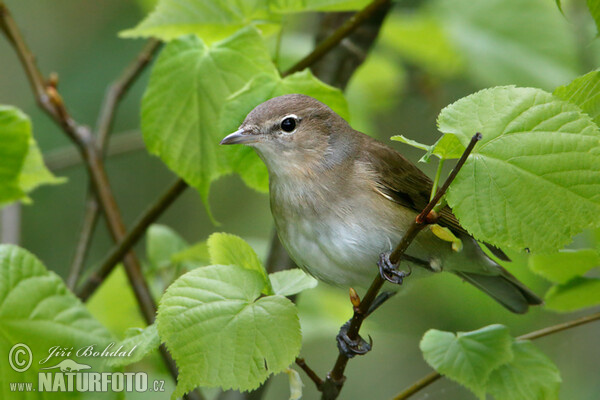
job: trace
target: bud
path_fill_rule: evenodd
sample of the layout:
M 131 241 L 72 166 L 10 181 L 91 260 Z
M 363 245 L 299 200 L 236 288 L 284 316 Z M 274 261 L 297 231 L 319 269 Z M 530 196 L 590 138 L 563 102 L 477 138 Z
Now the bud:
M 352 305 L 356 308 L 358 308 L 360 305 L 360 298 L 358 294 L 354 288 L 350 287 L 349 290 L 349 294 Z

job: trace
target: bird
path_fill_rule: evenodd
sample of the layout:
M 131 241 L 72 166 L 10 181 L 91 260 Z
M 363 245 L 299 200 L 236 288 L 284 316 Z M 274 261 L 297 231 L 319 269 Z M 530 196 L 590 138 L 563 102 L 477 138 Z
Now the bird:
M 289 94 L 270 99 L 257 106 L 248 114 L 238 130 L 222 138 L 221 145 L 242 144 L 253 148 L 268 169 L 270 206 L 279 239 L 295 263 L 311 275 L 329 284 L 348 287 L 366 287 L 373 280 L 376 260 L 390 252 L 429 201 L 433 183 L 425 173 L 394 149 L 375 139 L 354 129 L 340 116 L 324 103 L 304 94 Z M 479 244 L 460 224 L 449 207 L 445 207 L 438 212 L 437 224 L 450 230 L 462 243 L 462 250 L 456 251 L 450 242 L 443 240 L 428 228 L 419 233 L 407 250 L 404 260 L 415 276 L 424 276 L 444 271 L 452 273 L 475 286 L 513 313 L 525 313 L 530 305 L 542 304 L 542 300 L 508 271 L 483 251 Z M 499 248 L 483 243 L 501 260 L 510 260 Z

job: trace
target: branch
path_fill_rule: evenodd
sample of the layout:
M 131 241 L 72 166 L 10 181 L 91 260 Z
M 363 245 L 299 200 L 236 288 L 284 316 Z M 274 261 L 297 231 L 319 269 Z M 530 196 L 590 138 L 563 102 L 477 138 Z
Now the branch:
M 113 124 L 116 110 L 120 101 L 141 74 L 152 59 L 157 51 L 161 47 L 161 42 L 155 39 L 149 39 L 146 43 L 142 50 L 126 68 L 118 79 L 114 83 L 110 85 L 105 95 L 97 123 L 96 129 L 98 145 L 103 153 L 106 147 L 108 137 Z
M 560 332 L 576 327 L 595 321 L 600 320 L 600 312 L 563 323 L 540 329 L 517 337 L 516 340 L 535 340 L 555 333 Z M 424 388 L 428 386 L 442 377 L 442 375 L 436 372 L 432 372 L 419 380 L 393 398 L 393 400 L 406 400 Z
M 380 8 L 390 4 L 390 0 L 375 0 L 366 7 L 352 16 L 347 21 L 328 37 L 324 40 L 309 54 L 289 69 L 282 73 L 283 77 L 302 70 L 312 65 L 319 60 L 344 39 L 359 27 L 363 22 L 369 18 Z
M 423 210 L 415 219 L 389 257 L 392 264 L 398 264 L 402 256 L 419 232 L 428 225 L 435 222 L 435 213 L 431 212 L 435 206 L 443 196 L 463 165 L 476 144 L 481 138 L 481 134 L 477 133 L 472 137 L 471 141 L 442 187 L 438 191 L 434 197 Z M 354 313 L 349 326 L 347 334 L 350 339 L 355 340 L 359 337 L 359 331 L 364 320 L 368 315 L 369 310 L 385 281 L 379 273 L 372 283 L 360 304 L 354 307 Z M 346 355 L 340 352 L 333 368 L 327 377 L 321 388 L 324 400 L 336 399 L 339 395 L 345 380 L 344 372 L 349 359 Z
M 142 50 L 114 83 L 110 85 L 106 93 L 97 123 L 97 144 L 100 155 L 104 160 L 110 131 L 114 121 L 116 110 L 121 100 L 151 60 L 160 46 L 160 42 L 154 39 L 150 39 Z M 100 205 L 91 187 L 87 194 L 84 218 L 78 242 L 73 260 L 67 280 L 67 286 L 72 290 L 76 287 L 90 247 L 100 210 Z
M 92 274 L 77 292 L 78 297 L 83 301 L 87 300 L 101 284 L 127 252 L 132 248 L 143 235 L 150 224 L 154 222 L 179 196 L 189 186 L 182 179 L 178 178 L 161 197 L 142 214 L 134 224 L 132 229 L 125 235 L 118 242 L 101 264 L 100 268 Z
M 321 388 L 323 384 L 323 382 L 316 372 L 313 370 L 308 366 L 303 358 L 297 358 L 296 357 L 295 362 L 307 375 L 315 384 L 317 388 Z
M 101 155 L 95 145 L 94 138 L 88 128 L 77 124 L 68 112 L 55 86 L 56 78 L 51 80 L 50 84 L 46 84 L 42 74 L 35 63 L 35 57 L 26 44 L 21 33 L 4 3 L 0 0 L 0 29 L 14 48 L 21 62 L 32 87 L 37 103 L 62 129 L 78 148 L 86 166 L 91 182 L 107 221 L 110 233 L 114 241 L 120 241 L 125 235 L 125 228 L 104 168 Z M 148 324 L 154 321 L 156 309 L 155 303 L 141 270 L 140 264 L 135 254 L 131 251 L 124 259 L 126 273 L 142 312 L 143 316 Z M 176 377 L 176 371 L 173 360 L 164 348 L 161 353 L 172 374 Z M 189 395 L 197 399 L 202 399 L 202 394 L 194 392 Z

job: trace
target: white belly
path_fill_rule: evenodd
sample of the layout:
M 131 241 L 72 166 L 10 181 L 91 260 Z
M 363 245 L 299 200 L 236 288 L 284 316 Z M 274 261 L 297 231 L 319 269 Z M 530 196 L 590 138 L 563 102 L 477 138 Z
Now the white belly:
M 378 272 L 376 263 L 381 252 L 390 251 L 399 239 L 398 235 L 386 234 L 383 229 L 370 225 L 362 218 L 355 216 L 342 220 L 334 216 L 323 216 L 323 218 L 280 218 L 276 219 L 276 225 L 281 240 L 290 255 L 299 266 L 315 277 L 331 284 L 346 286 L 368 286 Z

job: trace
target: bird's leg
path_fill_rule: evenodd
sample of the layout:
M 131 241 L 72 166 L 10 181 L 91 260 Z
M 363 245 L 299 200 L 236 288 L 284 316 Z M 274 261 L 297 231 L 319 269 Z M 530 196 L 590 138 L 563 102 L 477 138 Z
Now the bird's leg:
M 403 279 L 411 274 L 411 270 L 409 265 L 407 272 L 398 270 L 396 265 L 391 262 L 389 258 L 391 253 L 389 252 L 385 252 L 380 254 L 379 260 L 377 264 L 379 268 L 379 272 L 382 278 L 392 283 L 399 285 L 403 283 Z M 406 255 L 403 255 L 403 258 L 406 259 Z
M 349 359 L 357 355 L 363 355 L 370 351 L 372 347 L 372 340 L 369 335 L 369 342 L 366 342 L 363 338 L 359 336 L 355 339 L 351 339 L 348 335 L 348 331 L 350 324 L 351 320 L 349 320 L 341 327 L 339 332 L 336 338 L 339 351 L 343 354 Z

